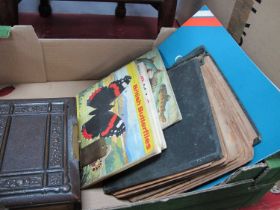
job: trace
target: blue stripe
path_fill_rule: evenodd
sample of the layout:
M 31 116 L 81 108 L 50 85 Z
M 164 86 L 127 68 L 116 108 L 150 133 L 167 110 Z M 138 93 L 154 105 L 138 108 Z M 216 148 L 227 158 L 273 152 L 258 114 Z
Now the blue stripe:
M 201 7 L 200 10 L 205 11 L 210 9 L 205 5 Z

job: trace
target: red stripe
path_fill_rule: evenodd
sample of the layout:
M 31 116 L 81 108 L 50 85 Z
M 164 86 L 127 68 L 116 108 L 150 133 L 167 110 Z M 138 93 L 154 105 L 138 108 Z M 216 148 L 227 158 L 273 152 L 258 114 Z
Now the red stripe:
M 103 89 L 101 87 L 99 88 L 93 92 L 89 98 L 90 101 L 92 101 L 95 96 Z
M 15 88 L 13 86 L 10 86 L 2 88 L 0 90 L 0 97 L 5 96 L 11 93 Z
M 115 96 L 119 96 L 120 94 L 120 90 L 117 84 L 113 83 L 109 85 L 109 88 L 112 88 L 114 91 Z
M 82 136 L 83 135 L 85 139 L 91 139 L 92 138 L 92 134 L 87 133 L 86 128 L 83 128 L 82 132 Z
M 201 18 L 197 18 L 193 17 L 195 18 L 191 18 L 184 23 L 183 26 L 222 26 L 221 22 L 216 18 L 215 17 Z
M 101 134 L 102 137 L 106 136 L 113 127 L 115 122 L 117 118 L 117 116 L 115 113 L 110 120 L 107 127 Z

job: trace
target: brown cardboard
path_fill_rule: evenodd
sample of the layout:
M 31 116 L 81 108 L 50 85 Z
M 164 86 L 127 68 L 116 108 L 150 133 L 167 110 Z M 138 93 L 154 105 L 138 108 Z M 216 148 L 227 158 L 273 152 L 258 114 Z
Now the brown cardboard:
M 24 99 L 45 98 L 50 98 L 69 97 L 73 97 L 79 93 L 81 91 L 85 89 L 96 82 L 95 80 L 85 80 L 83 81 L 71 81 L 55 82 L 37 83 L 33 83 L 19 84 L 15 85 L 15 90 L 10 94 L 6 96 L 2 97 L 0 97 L 0 99 Z
M 45 68 L 48 81 L 86 80 L 89 79 L 99 79 L 109 74 L 113 69 L 117 69 L 126 64 L 127 61 L 132 60 L 148 51 L 146 50 L 152 48 L 153 40 L 124 40 L 120 39 L 116 40 L 106 39 L 66 39 L 64 40 L 39 40 L 42 46 L 45 59 Z
M 173 29 L 163 29 L 156 40 L 128 40 L 82 39 L 78 40 L 72 39 L 59 40 L 43 39 L 39 40 L 31 26 L 13 26 L 10 39 L 0 39 L 0 85 L 7 84 L 15 84 L 15 90 L 10 94 L 0 99 L 54 98 L 63 97 L 75 97 L 77 93 L 83 90 L 90 85 L 97 81 L 93 79 L 98 79 L 106 75 L 139 56 L 161 42 L 175 30 Z M 104 195 L 102 188 L 98 187 L 82 191 L 82 209 L 95 209 L 112 208 L 118 206 L 131 205 L 127 202 L 118 200 L 112 196 Z
M 236 0 L 228 0 L 224 1 L 218 0 L 204 0 L 204 1 L 209 8 L 217 18 L 221 21 L 223 25 L 227 28 L 230 21 L 230 20 L 234 6 L 235 6 Z
M 193 15 L 194 15 L 197 10 L 199 10 L 202 5 L 203 7 L 204 0 L 179 0 L 177 4 L 176 16 L 176 20 L 180 23 L 178 24 L 182 24 Z
M 236 0 L 228 0 L 224 1 L 218 0 L 187 0 L 189 1 L 183 0 L 179 0 L 178 3 L 176 14 L 176 18 L 179 23 L 182 24 L 200 9 L 200 7 L 204 5 L 205 3 L 214 14 L 222 23 L 225 27 L 228 27 L 229 22 L 231 18 L 232 12 L 236 2 Z
M 280 53 L 279 49 L 280 47 L 279 24 L 280 18 L 278 9 L 280 5 L 280 1 L 276 0 L 266 1 L 262 1 L 259 4 L 258 1 L 254 1 L 253 7 L 256 11 L 255 13 L 249 10 L 250 13 L 247 22 L 250 26 L 249 27 L 237 28 L 245 25 L 244 24 L 232 26 L 235 24 L 234 19 L 240 19 L 243 17 L 235 17 L 239 14 L 233 10 L 239 9 L 238 6 L 242 5 L 239 0 L 229 0 L 225 1 L 215 0 L 204 0 L 207 5 L 217 18 L 222 22 L 225 27 L 229 29 L 232 34 L 243 32 L 242 37 L 241 46 L 248 54 L 252 59 L 269 78 L 280 88 L 280 80 L 279 59 Z M 229 23 L 233 24 L 229 28 Z M 251 2 L 251 0 L 247 2 L 245 3 Z
M 262 1 L 262 4 L 255 3 L 254 6 L 257 12 L 255 13 L 251 12 L 247 23 L 249 23 L 250 27 L 244 29 L 246 36 L 243 36 L 243 43 L 242 47 L 248 54 L 252 59 L 275 84 L 280 88 L 280 71 L 279 67 L 280 47 L 280 35 L 279 37 L 280 30 L 279 26 L 280 18 L 279 13 L 280 1 L 274 0 L 269 1 Z
M 93 79 L 99 79 L 109 74 L 112 69 L 116 69 L 126 64 L 128 60 L 133 60 L 153 47 L 153 40 L 128 40 L 120 39 L 116 40 L 106 39 L 66 39 L 62 40 L 50 39 L 38 39 L 32 26 L 16 26 L 12 28 L 11 35 L 8 39 L 0 39 L 0 64 L 1 68 L 0 75 L 0 84 L 11 84 L 54 81 L 84 80 Z
M 0 39 L 0 84 L 9 83 L 15 83 L 40 82 L 46 82 L 46 76 L 44 70 L 44 63 L 42 49 L 39 41 L 35 33 L 33 28 L 30 26 L 18 26 L 12 28 L 11 35 L 8 39 Z
M 162 42 L 169 36 L 171 36 L 169 35 L 177 30 L 174 28 L 161 28 L 161 29 L 155 41 L 154 39 L 153 46 L 157 46 L 158 45 Z
M 81 193 L 81 198 L 82 208 L 83 210 L 98 209 L 111 208 L 119 206 L 129 206 L 130 204 L 130 202 L 116 199 L 114 196 L 104 194 L 103 189 L 101 188 L 95 188 L 87 190 L 82 190 Z
M 228 26 L 228 30 L 236 41 L 240 43 L 242 43 L 241 37 L 243 34 L 243 29 L 245 28 L 246 24 L 246 23 L 251 12 L 251 10 L 255 2 L 253 1 L 255 0 L 249 0 L 245 1 L 241 0 L 237 0 L 233 9 L 232 13 Z

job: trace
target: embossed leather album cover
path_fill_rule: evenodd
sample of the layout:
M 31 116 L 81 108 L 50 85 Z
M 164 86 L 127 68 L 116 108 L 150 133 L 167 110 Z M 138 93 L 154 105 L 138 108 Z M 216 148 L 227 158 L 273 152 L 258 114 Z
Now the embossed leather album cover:
M 80 196 L 79 175 L 79 166 L 74 154 L 72 138 L 76 121 L 76 110 L 74 98 L 67 98 L 63 99 L 42 99 L 26 100 L 0 101 L 0 206 L 13 207 L 75 202 L 79 200 Z

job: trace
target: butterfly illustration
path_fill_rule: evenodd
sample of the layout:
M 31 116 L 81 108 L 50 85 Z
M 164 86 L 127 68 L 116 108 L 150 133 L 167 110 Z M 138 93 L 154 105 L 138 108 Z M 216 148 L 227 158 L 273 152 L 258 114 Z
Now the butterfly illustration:
M 100 135 L 100 137 L 105 137 L 118 136 L 122 135 L 125 131 L 125 125 L 121 118 L 118 115 L 111 111 L 112 107 L 111 103 L 121 94 L 130 83 L 131 78 L 130 76 L 126 76 L 121 79 L 112 82 L 107 86 L 101 87 L 97 89 L 92 93 L 87 101 L 87 105 L 95 109 L 88 114 L 93 117 L 82 126 L 82 134 L 85 139 L 92 139 Z

